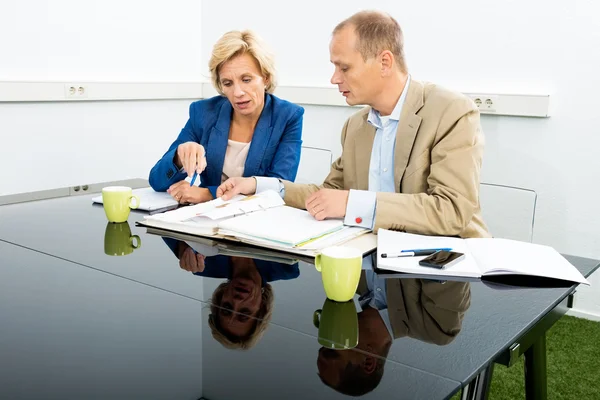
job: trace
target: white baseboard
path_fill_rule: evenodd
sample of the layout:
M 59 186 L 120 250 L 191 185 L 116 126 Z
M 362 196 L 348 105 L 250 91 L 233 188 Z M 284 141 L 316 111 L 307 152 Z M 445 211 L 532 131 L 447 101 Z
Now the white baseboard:
M 150 100 L 196 99 L 214 96 L 218 94 L 209 82 L 100 82 L 62 81 L 58 82 L 44 81 L 31 82 L 15 81 L 0 81 L 0 102 L 70 102 L 93 101 Z M 481 114 L 537 117 L 548 117 L 550 113 L 550 96 L 546 94 L 504 94 L 484 93 L 464 93 L 478 103 Z M 276 88 L 275 94 L 279 97 L 295 103 L 304 105 L 337 106 L 348 107 L 345 100 L 336 87 L 298 86 L 289 86 L 283 85 Z M 488 100 L 491 108 L 485 107 Z
M 600 323 L 600 314 L 594 313 L 588 311 L 580 310 L 579 310 L 575 308 L 568 310 L 569 311 L 565 314 L 567 315 L 575 317 L 582 318 L 594 321 L 599 321 Z
M 201 99 L 203 82 L 158 82 L 154 83 L 134 82 L 34 82 L 22 82 L 0 81 L 0 102 L 62 102 L 101 101 L 186 99 Z

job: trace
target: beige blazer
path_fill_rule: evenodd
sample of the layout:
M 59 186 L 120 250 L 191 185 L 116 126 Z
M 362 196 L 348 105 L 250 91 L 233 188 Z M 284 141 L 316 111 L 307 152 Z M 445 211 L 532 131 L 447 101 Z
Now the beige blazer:
M 445 345 L 453 341 L 461 330 L 464 316 L 470 306 L 471 300 L 470 284 L 462 282 L 447 282 L 443 284 L 427 280 L 417 279 L 399 279 L 391 278 L 386 280 L 387 307 L 394 339 L 408 336 L 429 343 Z M 365 274 L 363 270 L 356 294 L 363 295 L 368 291 Z
M 468 97 L 445 89 L 430 83 L 411 80 L 401 114 L 396 136 L 394 174 L 396 193 L 377 193 L 374 233 L 380 228 L 423 234 L 468 237 L 490 237 L 487 228 L 481 216 L 479 197 L 480 174 L 484 147 L 484 140 L 480 126 L 479 111 Z M 371 107 L 365 107 L 350 117 L 344 125 L 341 136 L 342 154 L 332 165 L 329 175 L 321 186 L 300 184 L 284 181 L 286 204 L 304 209 L 306 199 L 320 188 L 368 190 L 369 165 L 376 129 L 366 121 Z

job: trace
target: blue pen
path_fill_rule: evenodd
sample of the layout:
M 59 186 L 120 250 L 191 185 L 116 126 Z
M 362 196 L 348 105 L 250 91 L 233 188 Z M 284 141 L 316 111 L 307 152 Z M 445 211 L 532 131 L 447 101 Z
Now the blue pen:
M 195 171 L 192 178 L 190 183 L 190 187 L 193 186 L 194 183 L 197 177 L 197 171 Z
M 434 254 L 439 251 L 452 251 L 452 248 L 432 248 L 430 249 L 415 249 L 403 250 L 397 253 L 384 253 L 380 256 L 383 258 L 408 257 L 427 256 Z

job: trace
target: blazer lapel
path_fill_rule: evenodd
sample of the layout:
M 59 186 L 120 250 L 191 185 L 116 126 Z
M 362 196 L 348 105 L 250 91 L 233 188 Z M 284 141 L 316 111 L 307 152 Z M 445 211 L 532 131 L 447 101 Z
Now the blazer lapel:
M 408 335 L 408 329 L 406 321 L 408 321 L 408 317 L 403 296 L 403 289 L 401 283 L 400 284 L 401 279 L 393 279 L 386 279 L 386 287 L 388 314 L 392 328 L 394 339 Z
M 415 114 L 423 107 L 423 84 L 415 80 L 411 80 L 406 98 L 402 110 L 397 130 L 394 154 L 394 178 L 395 186 L 400 192 L 400 183 L 403 177 L 422 118 Z
M 370 160 L 375 136 L 376 132 L 376 128 L 367 121 L 368 115 L 368 111 L 364 116 L 364 122 L 361 127 L 360 130 L 355 137 L 354 145 L 356 174 L 357 189 L 362 190 L 368 190 L 369 186 L 369 176 Z
M 255 128 L 245 164 L 243 176 L 247 177 L 255 175 L 260 175 L 260 165 L 271 138 L 272 132 L 271 122 L 272 118 L 272 102 L 270 94 L 266 94 L 263 110 Z
M 368 290 L 368 286 L 367 284 L 365 271 L 363 270 L 361 273 L 358 286 L 357 287 L 356 293 L 360 296 L 364 295 Z
M 230 102 L 228 100 L 223 102 L 218 117 L 217 122 L 211 130 L 206 148 L 207 168 L 206 166 L 207 186 L 220 185 L 225 155 L 228 143 L 232 109 Z

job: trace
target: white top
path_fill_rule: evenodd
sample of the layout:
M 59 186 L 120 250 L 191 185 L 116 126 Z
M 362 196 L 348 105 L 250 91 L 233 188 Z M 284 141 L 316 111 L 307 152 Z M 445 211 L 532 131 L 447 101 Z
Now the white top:
M 224 161 L 222 175 L 222 182 L 231 177 L 239 177 L 243 176 L 245 164 L 251 142 L 246 143 L 230 140 L 228 140 L 228 144 Z

